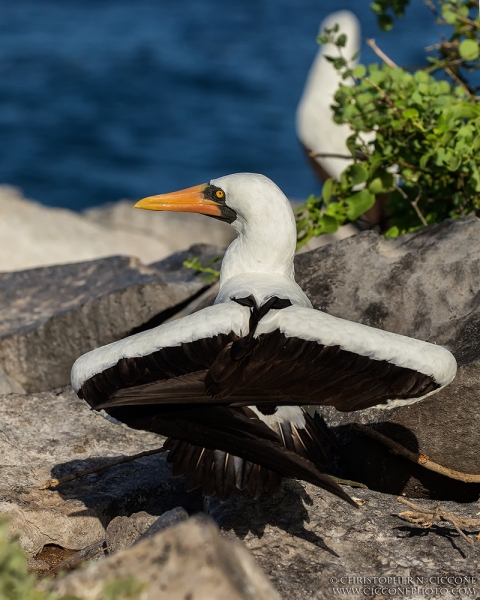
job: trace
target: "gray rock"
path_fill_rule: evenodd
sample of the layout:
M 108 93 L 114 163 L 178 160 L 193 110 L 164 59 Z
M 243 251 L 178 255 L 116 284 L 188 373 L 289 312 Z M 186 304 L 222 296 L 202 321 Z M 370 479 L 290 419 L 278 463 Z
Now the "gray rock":
M 109 554 L 122 550 L 148 537 L 151 537 L 159 532 L 164 530 L 189 518 L 188 512 L 182 507 L 177 507 L 167 511 L 159 517 L 150 514 L 144 511 L 134 513 L 130 516 L 118 516 L 111 520 L 106 529 L 105 541 Z
M 452 220 L 393 239 L 384 239 L 374 232 L 368 231 L 296 257 L 296 280 L 310 297 L 315 307 L 340 317 L 358 321 L 371 326 L 378 327 L 452 346 L 457 352 L 463 344 L 457 339 L 458 325 L 471 316 L 471 311 L 479 309 L 480 271 L 480 220 L 474 216 L 458 220 Z
M 133 592 L 132 597 L 144 600 L 252 600 L 279 600 L 279 596 L 249 553 L 239 541 L 223 539 L 214 524 L 204 517 L 197 516 L 157 534 L 88 567 L 48 584 L 48 590 L 63 595 L 73 595 L 83 600 L 102 600 L 106 586 L 128 589 L 128 582 Z
M 213 305 L 219 290 L 219 283 L 217 282 L 189 303 L 181 310 L 176 313 L 166 321 L 171 321 L 179 319 L 189 315 L 209 306 Z
M 178 310 L 192 298 L 210 285 L 189 270 L 182 267 L 182 262 L 190 253 L 186 252 L 150 266 L 143 265 L 135 258 L 113 257 L 90 262 L 48 267 L 12 273 L 0 273 L 0 387 L 3 391 L 32 392 L 50 389 L 68 384 L 72 364 L 80 355 L 94 348 L 124 337 L 143 328 L 159 324 Z M 203 247 L 196 247 L 193 254 L 203 256 Z M 207 247 L 205 256 L 210 257 L 211 248 Z
M 18 535 L 22 547 L 32 556 L 37 555 L 45 545 L 54 544 L 70 550 L 82 549 L 105 537 L 105 529 L 113 518 L 145 510 L 145 514 L 136 517 L 136 526 L 141 533 L 165 511 L 181 505 L 193 512 L 203 510 L 200 493 L 185 494 L 183 478 L 173 478 L 163 453 L 144 457 L 100 471 L 46 490 L 38 489 L 52 477 L 60 479 L 90 468 L 100 466 L 113 459 L 132 455 L 161 447 L 163 438 L 154 434 L 137 431 L 109 421 L 90 410 L 84 402 L 78 399 L 70 388 L 58 390 L 24 396 L 15 394 L 0 396 L 0 453 L 2 457 L 0 469 L 0 513 L 8 515 L 12 521 L 12 535 Z
M 428 455 L 430 459 L 447 467 L 469 473 L 480 474 L 480 431 L 478 426 L 480 371 L 480 220 L 474 217 L 451 221 L 391 240 L 382 238 L 373 232 L 366 232 L 297 257 L 296 262 L 297 281 L 311 299 L 315 307 L 336 316 L 447 346 L 454 352 L 460 367 L 457 377 L 445 390 L 417 404 L 387 411 L 371 409 L 346 415 L 327 408 L 320 410 L 329 425 L 336 428 L 338 438 L 343 446 L 341 453 L 345 464 L 342 476 L 367 483 L 372 488 L 399 494 L 404 491 L 409 495 L 468 500 L 479 498 L 480 486 L 476 484 L 464 484 L 430 472 L 405 460 L 392 455 L 383 447 L 357 433 L 352 434 L 347 425 L 351 422 L 375 423 L 381 431 L 413 451 Z
M 182 507 L 177 507 L 168 511 L 167 511 L 152 523 L 147 530 L 143 532 L 137 541 L 156 535 L 157 533 L 175 525 L 187 519 L 188 519 L 188 512 Z
M 150 235 L 149 232 L 131 227 L 117 228 L 96 222 L 70 210 L 48 207 L 24 198 L 19 190 L 3 184 L 0 188 L 0 204 L 2 208 L 2 218 L 0 222 L 0 238 L 3 250 L 0 254 L 0 271 L 14 271 L 50 265 L 92 260 L 102 257 L 117 255 L 134 256 L 146 263 L 160 260 L 177 250 L 186 248 L 195 242 L 207 241 L 196 236 L 193 222 L 190 228 L 185 221 L 182 235 L 170 236 L 167 227 L 164 231 L 164 237 Z M 135 219 L 136 213 L 146 212 L 132 209 L 135 202 L 131 201 L 124 209 L 130 219 Z
M 125 516 L 119 516 L 114 518 L 107 526 L 105 539 L 108 551 L 110 554 L 126 548 L 133 544 L 158 518 L 143 511 L 133 514 L 129 517 Z
M 428 529 L 404 521 L 395 515 L 408 509 L 393 496 L 364 489 L 347 488 L 350 494 L 363 502 L 357 510 L 332 495 L 309 484 L 290 480 L 284 482 L 277 496 L 255 502 L 246 495 L 238 494 L 221 505 L 214 497 L 206 502 L 208 511 L 228 538 L 240 538 L 264 570 L 282 597 L 290 600 L 327 599 L 348 594 L 336 591 L 332 588 L 360 588 L 359 592 L 350 594 L 360 597 L 376 597 L 371 588 L 400 587 L 404 592 L 386 592 L 381 596 L 418 597 L 429 594 L 412 593 L 411 587 L 423 588 L 438 587 L 455 588 L 457 598 L 461 587 L 476 587 L 478 593 L 478 574 L 480 570 L 480 541 L 470 545 L 459 536 L 451 524 L 436 525 Z M 430 579 L 445 574 L 477 578 L 476 585 L 435 586 L 429 583 Z M 466 504 L 442 502 L 441 508 L 461 515 L 475 518 L 479 508 L 478 503 Z M 355 577 L 405 577 L 404 582 L 386 586 L 382 583 L 356 584 L 347 578 Z M 418 502 L 434 509 L 436 502 Z M 440 597 L 455 597 L 448 593 Z M 408 577 L 413 578 L 413 584 L 408 582 Z M 471 531 L 469 538 L 476 539 Z

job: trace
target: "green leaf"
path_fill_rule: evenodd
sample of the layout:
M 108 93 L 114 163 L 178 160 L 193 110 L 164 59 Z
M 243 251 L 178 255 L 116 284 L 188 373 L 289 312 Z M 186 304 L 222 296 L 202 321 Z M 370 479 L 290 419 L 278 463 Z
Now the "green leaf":
M 412 120 L 418 118 L 419 116 L 419 111 L 414 108 L 411 108 L 403 110 L 402 114 L 404 118 L 408 120 Z
M 453 172 L 458 170 L 459 169 L 462 162 L 462 160 L 461 156 L 457 155 L 452 155 L 449 159 L 447 165 L 446 165 L 448 170 Z
M 413 76 L 415 81 L 418 83 L 429 83 L 431 79 L 431 78 L 426 72 L 422 70 L 419 70 L 415 72 Z
M 355 155 L 357 140 L 357 136 L 356 134 L 352 134 L 347 138 L 346 142 L 345 142 L 348 149 L 352 155 L 353 158 Z
M 348 167 L 342 172 L 341 177 L 341 181 L 342 185 L 346 188 L 350 188 L 363 183 L 366 181 L 368 173 L 365 167 L 358 163 L 354 163 Z
M 345 34 L 341 34 L 337 39 L 336 41 L 336 45 L 340 47 L 345 47 L 347 41 L 347 37 Z
M 346 66 L 347 66 L 347 63 L 345 59 L 341 57 L 338 57 L 340 58 L 336 58 L 333 62 L 333 65 L 336 70 L 340 70 Z
M 477 59 L 480 53 L 479 46 L 476 40 L 469 39 L 465 39 L 460 43 L 459 48 L 459 52 L 461 57 L 466 60 L 473 60 Z
M 431 93 L 431 89 L 429 84 L 425 83 L 419 83 L 417 88 L 420 94 L 427 95 Z
M 437 92 L 439 95 L 442 94 L 450 94 L 451 92 L 451 86 L 449 82 L 444 80 L 437 82 Z
M 207 282 L 211 281 L 215 281 L 220 275 L 220 271 L 212 268 L 211 265 L 221 258 L 223 256 L 217 256 L 208 261 L 207 266 L 203 266 L 201 262 L 198 257 L 193 257 L 190 259 L 186 259 L 183 263 L 183 267 L 193 270 L 197 274 L 203 274 L 202 279 Z
M 470 123 L 460 127 L 456 135 L 457 140 L 458 139 L 462 139 L 470 143 L 471 142 L 473 141 L 473 136 L 477 134 L 476 130 L 475 132 L 474 132 L 470 124 Z
M 396 226 L 391 226 L 385 233 L 385 237 L 390 238 L 394 238 L 399 236 L 400 235 L 400 231 L 398 227 Z
M 452 119 L 474 119 L 478 117 L 480 113 L 480 106 L 477 106 L 469 104 L 465 104 L 453 107 L 452 112 Z
M 334 184 L 334 180 L 330 178 L 325 181 L 322 191 L 322 196 L 323 200 L 327 203 L 330 202 L 331 196 L 332 198 L 332 193 Z
M 410 103 L 412 104 L 416 104 L 422 106 L 423 106 L 425 101 L 424 97 L 415 89 L 415 91 L 411 94 L 410 99 Z
M 376 177 L 372 180 L 368 186 L 369 191 L 376 195 L 386 193 L 392 190 L 394 186 L 395 179 L 393 175 L 389 172 L 384 169 L 379 169 L 376 173 Z
M 427 167 L 428 162 L 432 155 L 431 153 L 427 153 L 420 157 L 419 164 L 420 168 L 425 169 L 426 165 Z
M 323 215 L 323 216 L 319 218 L 317 227 L 314 230 L 314 235 L 318 236 L 318 235 L 330 233 L 334 233 L 338 230 L 339 226 L 339 222 L 335 217 L 327 215 Z
M 352 72 L 354 77 L 358 79 L 362 78 L 366 75 L 367 71 L 366 67 L 362 64 L 357 64 L 359 65 L 356 65 Z
M 347 205 L 347 209 L 346 213 L 348 218 L 353 222 L 357 219 L 374 205 L 375 201 L 375 196 L 370 191 L 363 189 L 353 194 L 348 198 L 344 199 Z
M 442 15 L 447 24 L 452 25 L 454 25 L 457 21 L 457 16 L 455 12 L 447 5 L 446 6 L 442 6 Z
M 365 105 L 373 100 L 374 97 L 372 93 L 368 92 L 364 93 L 362 93 L 357 96 L 357 103 L 361 106 Z
M 476 192 L 480 192 L 480 173 L 478 168 L 477 165 L 473 164 L 472 167 L 472 171 L 471 178 Z
M 393 20 L 390 16 L 383 14 L 378 17 L 378 24 L 380 28 L 384 31 L 388 32 L 389 30 L 390 32 L 393 27 Z

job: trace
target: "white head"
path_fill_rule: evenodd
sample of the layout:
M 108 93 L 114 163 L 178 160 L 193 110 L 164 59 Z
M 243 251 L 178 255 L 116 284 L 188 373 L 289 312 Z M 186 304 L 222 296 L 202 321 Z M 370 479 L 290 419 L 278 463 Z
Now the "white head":
M 250 173 L 238 173 L 211 180 L 209 184 L 204 184 L 169 194 L 149 197 L 138 202 L 135 207 L 153 210 L 166 210 L 184 212 L 198 212 L 230 223 L 239 235 L 228 248 L 222 264 L 221 284 L 234 276 L 242 273 L 261 272 L 278 274 L 293 278 L 293 259 L 296 243 L 296 228 L 294 215 L 289 201 L 275 183 L 263 175 Z

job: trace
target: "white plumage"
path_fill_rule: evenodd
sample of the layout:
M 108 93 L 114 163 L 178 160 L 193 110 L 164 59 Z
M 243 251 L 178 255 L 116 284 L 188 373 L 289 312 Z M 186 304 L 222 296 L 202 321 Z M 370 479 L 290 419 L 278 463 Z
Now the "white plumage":
M 297 109 L 296 122 L 297 135 L 307 152 L 315 154 L 329 154 L 350 155 L 345 142 L 352 133 L 352 129 L 346 124 L 340 125 L 333 122 L 333 112 L 331 107 L 334 102 L 334 96 L 340 84 L 351 85 L 350 79 L 343 80 L 340 72 L 335 69 L 332 63 L 326 60 L 325 56 L 341 57 L 338 50 L 333 44 L 325 44 L 319 49 L 310 69 L 303 93 Z M 323 32 L 324 28 L 332 29 L 338 23 L 340 33 L 346 34 L 347 40 L 346 46 L 342 50 L 342 56 L 348 60 L 350 65 L 354 66 L 358 60 L 350 61 L 360 48 L 361 40 L 361 34 L 360 23 L 353 13 L 346 10 L 331 13 L 320 25 L 319 33 Z M 342 171 L 352 162 L 352 158 L 320 157 L 313 158 L 322 171 L 321 175 L 322 181 L 329 177 L 339 180 Z
M 224 499 L 237 487 L 246 487 L 254 495 L 277 488 L 282 474 L 307 479 L 348 500 L 346 494 L 323 473 L 326 463 L 326 435 L 300 405 L 331 404 L 342 410 L 355 410 L 369 406 L 388 408 L 418 401 L 449 383 L 456 374 L 456 361 L 446 348 L 337 318 L 312 308 L 308 298 L 294 280 L 293 261 L 296 237 L 295 221 L 289 201 L 274 183 L 262 175 L 244 173 L 227 176 L 180 192 L 147 198 L 137 205 L 142 208 L 201 212 L 230 222 L 239 235 L 226 251 L 221 270 L 220 289 L 214 305 L 191 315 L 97 349 L 79 358 L 72 368 L 72 387 L 96 409 L 106 409 L 113 417 L 132 426 L 159 432 L 171 437 L 166 446 L 177 473 L 186 475 L 189 488 L 202 487 L 206 493 L 216 493 Z

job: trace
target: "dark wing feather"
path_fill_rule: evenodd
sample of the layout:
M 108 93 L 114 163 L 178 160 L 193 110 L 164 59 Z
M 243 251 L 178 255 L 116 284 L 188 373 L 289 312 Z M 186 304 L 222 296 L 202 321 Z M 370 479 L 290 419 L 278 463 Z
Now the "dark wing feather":
M 238 361 L 230 357 L 231 344 L 238 336 L 223 334 L 155 352 L 147 356 L 121 359 L 116 365 L 93 376 L 84 383 L 79 393 L 96 409 L 132 404 L 205 403 L 222 403 L 240 406 L 266 402 L 273 405 L 306 404 L 331 405 L 342 411 L 352 411 L 385 403 L 389 399 L 403 399 L 420 397 L 440 387 L 433 378 L 413 370 L 397 366 L 385 360 L 377 360 L 342 349 L 338 346 L 324 346 L 316 342 L 288 337 L 277 330 L 261 335 L 250 344 L 248 353 Z
M 164 381 L 208 369 L 219 352 L 231 341 L 237 339 L 237 335 L 233 334 L 219 334 L 211 337 L 197 340 L 174 347 L 164 348 L 144 356 L 122 358 L 114 365 L 94 375 L 84 382 L 78 393 L 80 397 L 85 399 L 94 409 L 116 392 L 151 383 Z
M 258 498 L 265 492 L 272 494 L 278 490 L 282 480 L 282 474 L 222 450 L 212 450 L 195 446 L 186 441 L 168 438 L 163 447 L 169 451 L 167 460 L 173 464 L 173 475 L 185 475 L 187 492 L 201 487 L 206 496 L 216 495 L 221 501 L 228 499 L 236 488 L 241 490 L 246 489 L 254 498 Z M 333 442 L 325 426 L 318 420 L 305 413 L 305 428 L 300 428 L 289 422 L 275 423 L 274 428 L 284 449 L 312 463 L 322 472 L 327 466 L 329 450 Z M 255 422 L 259 421 L 248 408 L 243 410 L 245 416 Z
M 246 489 L 254 498 L 259 498 L 263 492 L 274 494 L 278 489 L 282 480 L 282 475 L 224 451 L 207 449 L 194 446 L 188 442 L 169 438 L 163 446 L 168 451 L 168 461 L 173 464 L 172 471 L 174 475 L 184 475 L 186 491 L 192 491 L 201 487 L 204 495 L 208 497 L 215 495 L 222 501 L 227 500 L 236 489 L 242 490 Z M 197 450 L 192 460 L 192 447 Z
M 264 423 L 248 408 L 234 408 L 223 406 L 194 406 L 184 405 L 176 407 L 157 405 L 119 407 L 109 411 L 112 416 L 131 427 L 154 432 L 204 448 L 222 451 L 259 465 L 284 476 L 302 479 L 327 490 L 350 503 L 354 504 L 342 488 L 317 468 L 313 462 L 283 447 L 277 434 Z M 194 454 L 187 456 L 187 460 L 194 461 Z
M 420 397 L 440 387 L 432 377 L 407 368 L 398 366 L 384 360 L 376 360 L 344 350 L 337 346 L 323 346 L 316 342 L 287 338 L 277 330 L 258 336 L 256 344 L 245 357 L 238 361 L 229 360 L 228 352 L 222 351 L 204 379 L 207 391 L 216 400 L 224 399 L 234 404 L 241 403 L 243 395 L 255 391 L 260 401 L 277 405 L 298 403 L 302 404 L 331 405 L 341 411 L 357 410 L 384 403 L 390 399 L 403 399 Z
M 98 410 L 128 405 L 165 404 L 174 404 L 185 403 L 189 404 L 200 403 L 212 403 L 212 399 L 206 394 L 204 382 L 206 371 L 195 372 L 168 379 L 126 388 L 115 392 L 102 402 L 94 406 Z

